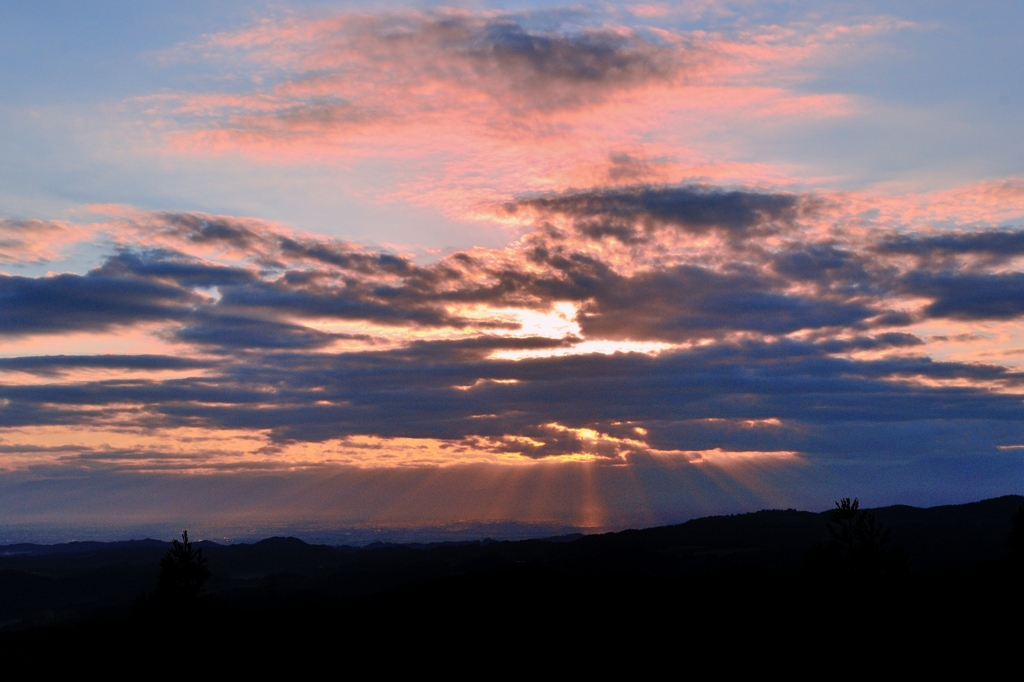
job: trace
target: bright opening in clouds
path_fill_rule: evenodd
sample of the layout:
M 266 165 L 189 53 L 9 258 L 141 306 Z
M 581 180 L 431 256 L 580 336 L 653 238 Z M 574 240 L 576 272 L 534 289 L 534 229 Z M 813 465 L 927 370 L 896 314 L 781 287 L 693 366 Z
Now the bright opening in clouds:
M 1005 5 L 969 13 L 917 2 L 908 5 L 728 2 L 560 7 L 552 4 L 357 7 L 223 2 L 205 8 L 122 9 L 103 3 L 73 12 L 92 21 L 72 26 L 22 2 L 0 10 L 5 99 L 0 113 L 0 530 L 13 537 L 114 537 L 138 528 L 404 527 L 419 528 L 496 523 L 613 528 L 773 506 L 820 507 L 849 494 L 875 504 L 956 502 L 1019 491 L 1024 478 L 1024 148 L 1019 129 L 1022 48 L 1011 30 L 1021 11 Z

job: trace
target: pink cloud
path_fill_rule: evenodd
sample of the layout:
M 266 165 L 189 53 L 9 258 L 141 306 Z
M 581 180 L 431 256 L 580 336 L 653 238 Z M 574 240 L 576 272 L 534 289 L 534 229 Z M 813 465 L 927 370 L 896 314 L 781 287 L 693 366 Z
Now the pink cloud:
M 249 91 L 177 93 L 139 100 L 165 127 L 167 150 L 181 154 L 242 154 L 267 163 L 353 163 L 370 159 L 390 159 L 402 169 L 389 196 L 431 204 L 459 217 L 479 214 L 479 198 L 501 193 L 566 190 L 594 177 L 625 177 L 613 158 L 626 153 L 646 165 L 650 180 L 713 179 L 742 167 L 746 184 L 777 180 L 792 173 L 739 160 L 745 155 L 724 131 L 850 116 L 859 104 L 845 94 L 800 92 L 799 86 L 816 62 L 850 52 L 877 33 L 901 28 L 885 18 L 858 26 L 769 27 L 730 36 L 608 24 L 586 29 L 535 32 L 510 15 L 449 11 L 267 20 L 243 31 L 213 35 L 195 49 L 242 72 L 259 72 Z M 379 195 L 380 183 L 363 190 Z M 349 191 L 360 192 L 357 178 Z
M 0 218 L 0 263 L 44 262 L 56 259 L 61 255 L 61 248 L 77 241 L 81 241 L 91 236 L 93 230 L 86 226 L 76 225 L 61 221 L 46 221 L 34 219 L 18 220 Z

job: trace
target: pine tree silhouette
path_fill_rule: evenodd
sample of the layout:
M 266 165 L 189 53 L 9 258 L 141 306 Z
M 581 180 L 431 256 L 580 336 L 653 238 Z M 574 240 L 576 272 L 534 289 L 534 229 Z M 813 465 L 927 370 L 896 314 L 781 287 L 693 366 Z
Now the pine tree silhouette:
M 890 530 L 872 514 L 860 510 L 858 498 L 845 497 L 835 503 L 835 507 L 830 513 L 826 528 L 830 537 L 828 542 L 813 549 L 809 556 L 812 567 L 861 575 L 866 577 L 906 572 L 909 566 L 909 559 L 901 549 L 893 549 L 888 546 L 890 541 Z
M 161 560 L 155 596 L 159 599 L 176 602 L 196 600 L 203 591 L 205 583 L 209 576 L 209 570 L 201 549 L 195 550 L 188 538 L 187 531 L 182 531 L 182 541 L 173 540 L 172 547 Z

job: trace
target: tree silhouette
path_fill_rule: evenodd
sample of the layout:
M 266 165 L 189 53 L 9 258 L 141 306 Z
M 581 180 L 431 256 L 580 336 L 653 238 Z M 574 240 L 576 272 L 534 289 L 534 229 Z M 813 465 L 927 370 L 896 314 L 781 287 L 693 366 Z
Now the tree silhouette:
M 810 563 L 815 567 L 867 576 L 874 576 L 904 572 L 909 567 L 909 560 L 901 549 L 892 549 L 888 547 L 890 540 L 890 530 L 872 514 L 860 510 L 859 499 L 846 497 L 835 503 L 835 507 L 830 513 L 826 528 L 830 538 L 824 545 L 819 545 L 810 553 Z
M 859 509 L 859 500 L 855 498 L 852 501 L 847 497 L 835 503 L 835 507 L 830 514 L 830 521 L 826 524 L 826 528 L 831 538 L 831 542 L 834 552 L 841 555 L 844 559 L 848 560 L 856 554 L 859 526 L 859 520 L 861 516 Z
M 205 583 L 209 576 L 209 571 L 201 549 L 194 549 L 188 538 L 187 531 L 182 531 L 182 541 L 173 540 L 172 547 L 161 560 L 155 596 L 160 599 L 175 602 L 196 600 L 203 591 Z

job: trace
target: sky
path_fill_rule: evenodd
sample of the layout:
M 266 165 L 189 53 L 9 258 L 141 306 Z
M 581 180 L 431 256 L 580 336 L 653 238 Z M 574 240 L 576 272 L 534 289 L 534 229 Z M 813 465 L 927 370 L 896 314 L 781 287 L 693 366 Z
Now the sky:
M 280 533 L 339 540 L 442 538 L 455 533 L 505 536 L 642 527 L 765 508 L 827 509 L 839 497 L 859 497 L 864 505 L 959 503 L 1022 491 L 1024 481 L 1024 139 L 1020 125 L 1024 96 L 1024 6 L 1003 2 L 847 2 L 502 3 L 140 2 L 11 2 L 0 9 L 0 542 L 124 538 L 189 530 L 198 537 L 237 539 Z

